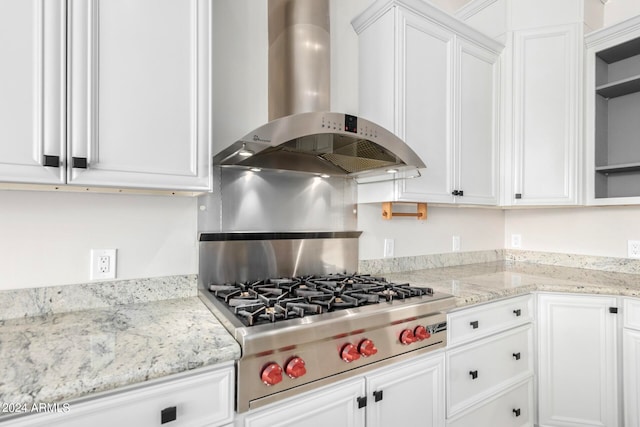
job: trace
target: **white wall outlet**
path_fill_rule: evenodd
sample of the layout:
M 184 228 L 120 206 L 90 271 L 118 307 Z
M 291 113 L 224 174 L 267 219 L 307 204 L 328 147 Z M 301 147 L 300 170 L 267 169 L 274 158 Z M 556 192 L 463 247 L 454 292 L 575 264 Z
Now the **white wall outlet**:
M 384 255 L 383 255 L 385 258 L 394 256 L 394 239 L 384 239 Z
M 640 259 L 640 241 L 636 240 L 628 240 L 628 257 L 631 258 L 635 258 Z
M 522 236 L 519 234 L 512 234 L 511 237 L 511 247 L 514 248 L 521 248 L 522 242 Z
M 105 279 L 112 279 L 116 278 L 116 249 L 92 249 L 90 257 L 91 258 L 90 267 L 90 280 Z
M 452 251 L 455 252 L 460 251 L 460 236 L 453 236 L 452 239 Z

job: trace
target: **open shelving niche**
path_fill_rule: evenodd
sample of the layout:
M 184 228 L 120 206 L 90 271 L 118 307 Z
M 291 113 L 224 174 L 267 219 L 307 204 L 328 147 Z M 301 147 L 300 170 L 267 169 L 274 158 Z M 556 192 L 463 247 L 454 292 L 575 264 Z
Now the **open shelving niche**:
M 630 197 L 640 196 L 640 38 L 636 38 L 596 53 L 595 124 L 595 198 Z

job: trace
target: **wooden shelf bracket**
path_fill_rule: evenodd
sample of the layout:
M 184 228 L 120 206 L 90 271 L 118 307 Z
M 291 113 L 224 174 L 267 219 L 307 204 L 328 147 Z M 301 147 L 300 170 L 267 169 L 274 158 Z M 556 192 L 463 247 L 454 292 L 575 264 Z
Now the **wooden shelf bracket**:
M 415 217 L 419 220 L 427 220 L 427 203 L 397 202 L 382 202 L 382 218 L 389 220 L 395 217 Z M 393 212 L 393 203 L 415 204 L 417 211 L 415 212 Z

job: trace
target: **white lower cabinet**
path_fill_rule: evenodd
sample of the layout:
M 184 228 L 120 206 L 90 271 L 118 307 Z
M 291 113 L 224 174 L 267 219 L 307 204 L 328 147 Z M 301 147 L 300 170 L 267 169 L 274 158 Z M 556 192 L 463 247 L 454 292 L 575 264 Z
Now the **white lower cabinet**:
M 447 426 L 532 426 L 534 417 L 532 384 L 534 372 L 533 300 L 531 294 L 494 302 L 452 312 L 448 316 L 449 348 L 446 353 Z
M 624 325 L 622 342 L 623 362 L 624 417 L 625 427 L 640 426 L 640 300 L 630 299 L 624 300 Z
M 539 412 L 539 427 L 549 427 L 618 426 L 618 410 L 617 327 L 617 301 L 616 297 L 602 296 L 547 294 L 538 294 L 538 326 L 539 376 L 538 394 Z
M 163 425 L 178 427 L 226 426 L 233 421 L 234 371 L 233 363 L 228 363 L 213 369 L 189 374 L 179 374 L 164 380 L 156 381 L 151 385 L 142 386 L 124 391 L 117 391 L 94 399 L 69 403 L 67 412 L 42 413 L 9 420 L 5 423 L 0 420 L 0 425 L 15 427 L 105 427 L 121 426 L 152 427 Z
M 447 421 L 447 427 L 524 427 L 533 426 L 534 421 L 533 404 L 533 381 L 531 378 L 519 384 L 514 386 L 490 398 L 485 404 L 474 407 Z
M 290 399 L 239 415 L 236 420 L 236 427 L 295 427 L 299 426 L 312 427 L 340 426 L 351 427 L 361 426 L 374 427 L 382 427 L 394 425 L 405 427 L 445 427 L 444 390 L 444 356 L 442 352 L 422 356 L 417 356 L 411 360 L 380 368 L 355 378 L 315 390 Z

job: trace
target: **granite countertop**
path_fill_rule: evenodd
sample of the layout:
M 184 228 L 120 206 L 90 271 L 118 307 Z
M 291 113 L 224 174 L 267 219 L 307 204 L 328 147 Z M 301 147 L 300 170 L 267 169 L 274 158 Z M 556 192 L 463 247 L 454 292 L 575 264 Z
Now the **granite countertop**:
M 88 310 L 0 320 L 0 402 L 16 404 L 50 403 L 69 400 L 96 392 L 105 391 L 188 370 L 233 360 L 240 357 L 240 346 L 196 296 L 94 308 Z
M 512 261 L 498 261 L 485 263 L 393 273 L 384 275 L 388 280 L 398 282 L 408 282 L 415 286 L 428 286 L 437 291 L 453 294 L 456 298 L 456 305 L 460 307 L 538 291 L 616 295 L 640 297 L 640 275 L 636 274 L 602 271 L 589 269 L 546 265 Z

